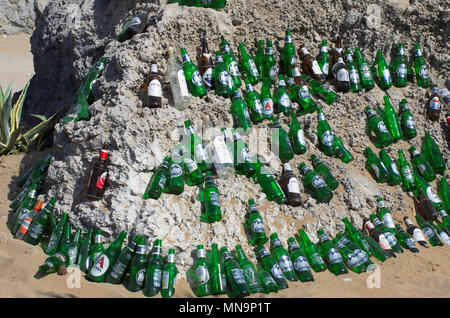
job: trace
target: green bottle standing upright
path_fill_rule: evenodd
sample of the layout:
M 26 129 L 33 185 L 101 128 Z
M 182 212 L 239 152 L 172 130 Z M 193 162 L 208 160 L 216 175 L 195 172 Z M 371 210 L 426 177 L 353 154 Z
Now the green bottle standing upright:
M 411 156 L 411 161 L 413 166 L 424 179 L 428 182 L 430 182 L 436 179 L 436 176 L 431 166 L 423 155 L 413 146 L 411 146 L 408 150 Z
M 272 233 L 270 236 L 270 250 L 272 255 L 278 262 L 286 279 L 289 281 L 297 281 L 297 278 L 292 261 L 287 250 L 283 246 L 281 242 L 276 233 Z
M 403 250 L 400 245 L 395 236 L 395 230 L 391 228 L 389 228 L 384 224 L 380 220 L 376 215 L 372 214 L 370 214 L 370 218 L 372 221 L 376 229 L 382 233 L 395 253 L 403 253 Z
M 380 87 L 384 90 L 386 90 L 393 86 L 391 75 L 389 69 L 383 56 L 381 50 L 377 50 L 376 57 L 373 66 L 374 72 L 377 76 L 379 80 Z
M 350 270 L 354 272 L 359 274 L 366 271 L 366 268 L 362 259 L 361 259 L 351 250 L 343 243 L 336 238 L 332 238 L 332 243 L 338 248 L 339 252 L 342 257 L 344 262 Z
M 294 269 L 298 279 L 302 282 L 314 281 L 314 279 L 310 269 L 310 267 L 305 254 L 300 246 L 297 241 L 295 241 L 293 237 L 289 237 L 287 242 L 289 251 L 290 257 L 293 262 Z
M 161 195 L 166 185 L 167 180 L 169 176 L 169 166 L 170 156 L 166 156 L 163 161 L 157 169 L 153 174 L 151 178 L 143 195 L 143 198 L 146 199 L 151 198 L 157 200 Z
M 25 217 L 33 208 L 35 204 L 37 197 L 37 189 L 38 185 L 36 181 L 31 185 L 30 190 L 25 198 L 20 204 L 14 215 L 13 220 L 13 227 L 11 232 L 13 234 L 11 235 L 15 235 L 19 229 Z
M 446 164 L 443 158 L 439 148 L 430 135 L 428 131 L 426 131 L 422 143 L 421 153 L 425 156 L 426 160 L 430 163 L 435 173 L 439 174 L 443 174 L 446 169 Z
M 402 186 L 404 191 L 407 192 L 415 190 L 417 187 L 414 176 L 413 172 L 410 165 L 407 161 L 405 156 L 402 150 L 400 148 L 398 151 L 399 160 L 398 158 L 398 165 L 400 173 L 402 180 Z
M 339 185 L 339 183 L 336 179 L 332 174 L 327 166 L 314 154 L 311 154 L 311 159 L 314 171 L 320 174 L 327 185 L 332 191 L 336 189 Z
M 169 249 L 167 262 L 164 267 L 162 278 L 161 296 L 164 298 L 169 298 L 173 296 L 175 292 L 175 288 L 177 283 L 177 278 L 178 272 L 177 268 L 175 264 L 175 253 L 174 249 Z
M 308 262 L 315 272 L 321 272 L 326 270 L 327 268 L 317 246 L 313 243 L 311 241 L 303 229 L 298 230 L 299 237 L 297 238 L 298 242 L 304 249 Z
M 75 233 L 73 239 L 68 247 L 67 252 L 69 259 L 68 266 L 77 264 L 78 256 L 80 250 L 81 244 L 81 228 L 78 228 Z
M 417 82 L 417 86 L 424 88 L 426 88 L 430 86 L 430 80 L 427 67 L 426 62 L 422 55 L 419 44 L 415 44 L 414 46 L 414 50 L 415 54 L 413 62 L 415 74 Z
M 59 222 L 52 232 L 46 249 L 45 254 L 50 255 L 52 255 L 58 251 L 59 251 L 62 235 L 63 237 L 63 231 L 65 223 L 68 222 L 68 214 L 64 213 L 61 217 Z
M 204 85 L 202 77 L 199 72 L 196 66 L 192 61 L 191 57 L 187 53 L 185 47 L 180 49 L 183 61 L 183 69 L 188 86 L 192 95 L 198 97 L 206 95 L 207 91 Z
M 395 57 L 392 65 L 391 72 L 393 79 L 393 85 L 396 87 L 405 87 L 407 84 L 407 58 L 404 52 L 403 44 L 399 43 L 397 47 L 397 53 Z
M 355 48 L 354 54 L 354 58 L 356 62 L 360 76 L 362 86 L 365 90 L 366 92 L 374 88 L 375 87 L 375 83 L 369 65 L 361 53 L 359 48 Z
M 283 66 L 283 74 L 289 77 L 293 75 L 293 65 L 297 65 L 296 52 L 295 47 L 294 47 L 290 30 L 286 30 L 285 33 L 285 41 L 284 46 L 281 53 L 281 57 Z
M 250 229 L 251 235 L 249 239 L 250 244 L 259 246 L 264 244 L 269 240 L 265 232 L 264 224 L 262 218 L 257 209 L 254 199 L 248 199 L 249 208 L 248 213 L 248 217 L 245 222 L 245 227 Z
M 138 243 L 140 239 L 140 236 L 136 235 L 133 240 L 129 242 L 128 246 L 123 249 L 120 253 L 106 277 L 105 282 L 113 284 L 121 284 L 123 281 L 129 268 L 131 260 L 135 252 Z
M 330 126 L 326 119 L 322 109 L 318 107 L 317 110 L 317 118 L 318 122 L 317 127 L 317 134 L 319 141 L 319 149 L 327 156 L 331 156 L 335 154 L 335 148 L 333 147 L 334 139 L 332 131 Z
M 245 100 L 247 104 L 247 106 L 250 110 L 250 117 L 253 123 L 257 123 L 262 122 L 265 118 L 263 110 L 263 107 L 260 99 L 260 95 L 255 91 L 252 85 L 247 78 L 246 79 L 245 77 L 244 82 L 246 86 L 246 93 Z
M 402 99 L 400 102 L 399 107 L 400 124 L 402 129 L 404 139 L 409 140 L 417 136 L 417 132 L 415 123 L 411 112 L 407 103 L 406 99 Z
M 201 222 L 210 223 L 217 222 L 215 221 L 220 221 L 222 217 L 219 198 L 219 192 L 213 180 L 211 172 L 209 170 L 206 173 L 205 186 L 203 190 L 201 190 L 201 200 L 204 204 L 204 212 L 201 214 L 200 219 Z
M 239 298 L 251 295 L 250 294 L 250 291 L 246 281 L 242 270 L 239 265 L 228 251 L 226 247 L 222 247 L 221 251 L 226 274 L 227 282 L 229 286 L 230 291 L 233 298 Z
M 132 292 L 136 292 L 142 289 L 144 285 L 146 274 L 147 265 L 146 244 L 146 238 L 140 236 L 140 240 L 136 248 L 135 254 L 131 260 L 130 267 L 130 275 L 127 287 L 128 290 Z
M 291 142 L 290 142 L 288 134 L 282 127 L 278 121 L 274 116 L 273 121 L 274 128 L 272 131 L 272 143 L 271 148 L 274 153 L 278 156 L 283 163 L 287 162 L 293 158 L 295 154 L 292 148 Z
M 388 182 L 389 178 L 389 173 L 387 169 L 384 165 L 383 163 L 378 157 L 371 149 L 370 147 L 366 147 L 364 151 L 364 156 L 365 156 L 367 160 L 365 166 L 365 168 L 369 171 L 373 172 L 374 175 L 377 182 L 378 183 L 384 183 Z
M 327 40 L 322 40 L 320 47 L 320 52 L 316 59 L 318 64 L 321 69 L 321 70 L 325 77 L 328 77 L 329 73 L 329 60 L 328 55 Z
M 109 273 L 114 264 L 118 257 L 124 240 L 128 232 L 122 231 L 116 239 L 112 242 L 109 245 L 102 254 L 100 254 L 91 268 L 88 275 L 88 278 L 93 281 L 99 282 L 103 282 Z
M 349 74 L 350 90 L 353 92 L 357 92 L 361 90 L 362 88 L 360 77 L 357 66 L 356 62 L 353 59 L 353 57 L 350 50 L 348 48 L 345 52 L 345 63 Z
M 304 133 L 303 129 L 302 129 L 295 113 L 291 113 L 291 124 L 290 124 L 288 136 L 289 136 L 294 153 L 299 155 L 305 153 L 307 149 L 306 144 Z
M 264 115 L 266 119 L 271 119 L 274 113 L 274 105 L 271 93 L 270 92 L 270 83 L 267 79 L 263 78 L 263 82 L 261 90 L 261 99 Z
M 285 289 L 289 287 L 287 282 L 280 267 L 280 266 L 274 257 L 270 255 L 269 251 L 265 247 L 261 245 L 261 246 L 257 248 L 257 255 L 264 270 L 271 273 L 272 276 L 277 285 L 279 291 L 280 290 Z
M 409 233 L 405 232 L 399 224 L 395 224 L 395 235 L 399 242 L 402 247 L 409 250 L 413 253 L 418 253 L 420 252 L 417 248 L 414 241 Z
M 225 97 L 227 98 L 232 96 L 232 92 L 236 89 L 232 78 L 228 71 L 223 58 L 220 51 L 216 51 L 216 57 L 214 73 L 215 79 L 214 77 L 215 93 L 216 95 Z
M 90 250 L 89 261 L 89 266 L 88 270 L 90 270 L 92 266 L 96 263 L 97 257 L 101 255 L 104 251 L 105 249 L 103 245 L 104 243 L 104 238 L 100 229 L 95 230 L 94 243 L 92 246 Z
M 316 200 L 320 203 L 326 203 L 330 202 L 333 197 L 333 193 L 319 173 L 314 171 L 305 164 L 302 161 L 299 165 L 299 169 L 302 173 L 304 177 L 303 180 L 303 184 L 305 188 L 308 187 L 314 192 Z
M 259 73 L 255 63 L 254 59 L 250 56 L 245 48 L 243 43 L 239 43 L 240 53 L 240 68 L 244 70 L 246 77 L 250 83 L 254 85 L 258 83 L 261 79 L 260 73 Z
M 278 291 L 278 286 L 271 274 L 267 271 L 258 263 L 257 262 L 256 266 L 259 277 L 264 289 L 264 294 L 277 293 Z
M 220 45 L 219 44 L 223 57 L 224 61 L 230 75 L 231 75 L 234 85 L 235 89 L 239 89 L 240 88 L 242 83 L 239 70 L 238 65 L 229 45 L 226 39 L 222 38 Z
M 323 259 L 327 260 L 329 270 L 337 276 L 341 274 L 349 273 L 346 267 L 342 257 L 338 250 L 329 238 L 321 228 L 317 232 L 319 239 L 319 244 L 318 242 L 320 252 Z
M 221 258 L 217 243 L 213 243 L 211 246 L 211 254 L 212 252 L 210 268 L 209 270 L 211 282 L 212 292 L 215 295 L 226 294 L 227 290 L 226 275 L 224 266 L 222 262 L 222 258 Z
M 252 129 L 252 125 L 249 113 L 245 102 L 243 99 L 241 94 L 239 90 L 233 91 L 232 103 L 230 108 L 230 112 L 233 118 L 234 122 L 234 128 L 242 130 L 244 134 L 249 134 Z
M 375 134 L 377 140 L 376 146 L 387 146 L 391 144 L 393 140 L 391 135 L 388 130 L 382 118 L 377 115 L 376 112 L 371 109 L 370 106 L 366 106 L 365 111 L 367 117 L 367 121 L 366 132 L 370 137 L 372 132 Z
M 439 237 L 438 233 L 434 230 L 432 225 L 427 221 L 426 221 L 418 214 L 415 215 L 415 216 L 417 223 L 429 242 L 431 246 L 443 246 L 443 244 Z
M 386 148 L 382 148 L 379 153 L 379 158 L 386 168 L 389 174 L 389 179 L 388 184 L 392 186 L 395 186 L 401 183 L 401 177 L 396 164 L 395 161 L 390 158 L 385 149 Z
M 196 282 L 197 284 L 196 295 L 199 297 L 210 295 L 212 293 L 212 289 L 210 277 L 209 268 L 206 258 L 206 252 L 202 245 L 197 245 L 197 258 L 195 264 L 194 263 L 195 271 Z
M 24 241 L 32 245 L 37 245 L 40 241 L 44 232 L 50 225 L 50 215 L 52 215 L 53 210 L 56 203 L 56 198 L 52 197 L 48 203 L 44 207 L 37 215 L 32 222 L 28 231 L 24 238 Z
M 277 90 L 275 96 L 275 113 L 283 113 L 286 117 L 287 115 L 288 117 L 291 112 L 291 101 L 286 88 L 286 83 L 283 75 L 279 74 L 278 77 L 278 85 Z
M 80 250 L 77 263 L 79 265 L 80 271 L 84 272 L 85 273 L 87 272 L 90 266 L 90 250 L 92 243 L 93 229 L 89 228 L 87 233 L 83 237 L 81 244 Z
M 384 102 L 385 106 L 384 113 L 384 121 L 389 132 L 389 133 L 392 137 L 392 141 L 394 142 L 403 138 L 402 131 L 401 132 L 400 122 L 395 111 L 395 110 L 392 105 L 387 96 L 384 96 Z
M 261 164 L 261 162 L 257 158 L 256 169 L 256 173 L 255 178 L 257 183 L 261 186 L 261 190 L 265 193 L 267 200 L 275 202 L 279 204 L 286 203 L 287 199 L 282 189 L 275 179 L 273 175 L 269 169 L 265 166 Z
M 266 43 L 265 54 L 263 61 L 263 69 L 262 78 L 270 83 L 270 85 L 275 84 L 277 73 L 278 72 L 276 62 L 274 56 L 274 51 L 272 45 L 272 41 L 267 39 Z
M 236 245 L 235 247 L 237 258 L 238 263 L 243 272 L 244 277 L 249 289 L 251 294 L 260 293 L 264 293 L 264 289 L 260 280 L 254 264 L 249 260 L 242 249 L 241 245 Z

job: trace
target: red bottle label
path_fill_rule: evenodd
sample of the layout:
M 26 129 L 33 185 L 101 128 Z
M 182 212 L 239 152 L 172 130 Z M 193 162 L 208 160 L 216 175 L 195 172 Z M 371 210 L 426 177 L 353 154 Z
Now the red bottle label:
M 96 186 L 98 189 L 103 190 L 104 185 L 107 174 L 107 172 L 104 172 L 103 174 L 98 177 L 97 181 Z
M 106 160 L 107 160 L 108 152 L 108 150 L 103 149 L 100 154 L 100 158 Z

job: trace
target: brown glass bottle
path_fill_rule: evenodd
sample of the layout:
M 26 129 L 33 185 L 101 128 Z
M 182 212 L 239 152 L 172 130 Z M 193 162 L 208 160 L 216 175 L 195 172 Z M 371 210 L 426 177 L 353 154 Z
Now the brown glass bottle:
M 330 68 L 332 68 L 338 61 L 339 57 L 342 57 L 342 52 L 343 50 L 341 42 L 341 37 L 337 35 L 337 39 L 335 47 L 334 47 L 330 53 L 331 55 L 331 59 Z
M 304 69 L 308 74 L 311 77 L 316 80 L 320 81 L 324 81 L 325 77 L 322 72 L 320 67 L 315 58 L 309 53 L 304 44 L 301 44 L 298 51 L 299 51 L 299 55 L 301 60 L 302 60 L 302 65 Z
M 205 86 L 207 90 L 210 90 L 214 88 L 214 81 L 213 70 L 214 66 L 212 58 L 208 48 L 208 46 L 206 38 L 201 39 L 201 55 L 198 64 L 198 69 L 203 80 Z
M 368 219 L 366 217 L 363 221 L 364 226 L 370 236 L 377 242 L 378 242 L 381 247 L 388 253 L 390 257 L 394 257 L 395 258 L 396 256 L 391 247 L 389 243 L 382 232 L 376 229 L 372 222 Z
M 107 159 L 108 153 L 108 146 L 104 145 L 101 151 L 99 158 L 92 168 L 87 185 L 86 190 L 86 196 L 91 199 L 101 199 L 103 195 L 105 190 L 105 186 L 107 185 L 108 181 Z
M 288 199 L 288 204 L 295 207 L 302 205 L 302 199 L 300 193 L 299 182 L 297 178 L 293 172 L 291 167 L 288 162 L 283 165 L 283 170 L 280 182 L 280 186 Z
M 427 118 L 433 121 L 438 121 L 439 119 L 440 114 L 441 110 L 441 103 L 438 92 L 438 87 L 435 85 L 433 85 L 432 90 L 432 94 L 428 100 L 427 105 Z
M 422 190 L 418 190 L 418 204 L 420 209 L 420 213 L 422 217 L 426 220 L 431 221 L 436 221 L 438 218 L 438 214 L 434 206 L 433 201 L 427 197 Z
M 161 78 L 158 72 L 156 63 L 151 63 L 151 71 L 146 87 L 145 103 L 144 106 L 152 108 L 161 108 L 161 99 L 162 93 L 161 82 Z
M 293 71 L 292 72 L 293 79 L 294 81 L 297 85 L 302 86 L 307 85 L 306 81 L 305 81 L 301 75 L 299 68 L 297 64 L 293 64 L 292 67 Z

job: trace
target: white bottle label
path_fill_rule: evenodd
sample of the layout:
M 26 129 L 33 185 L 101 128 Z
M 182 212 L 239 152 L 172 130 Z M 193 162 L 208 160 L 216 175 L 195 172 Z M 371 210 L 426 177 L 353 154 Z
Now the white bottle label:
M 425 79 L 428 78 L 428 73 L 426 65 L 424 65 L 420 67 L 419 72 L 419 76 Z
M 409 249 L 413 249 L 417 248 L 413 240 L 414 239 L 412 239 L 408 237 L 409 238 L 405 239 L 404 243 L 406 244 Z
M 301 87 L 298 92 L 298 96 L 303 99 L 309 99 L 311 98 L 309 92 L 309 91 L 306 85 L 305 85 Z
M 400 174 L 397 167 L 396 163 L 393 160 L 391 164 L 391 169 L 394 174 L 398 176 L 400 176 Z
M 406 78 L 407 76 L 407 66 L 404 64 L 400 64 L 397 68 L 396 73 L 397 71 L 397 76 L 400 78 Z
M 377 125 L 378 130 L 384 133 L 388 133 L 387 127 L 385 125 L 383 121 L 380 121 Z
M 394 230 L 395 226 L 394 221 L 391 213 L 387 213 L 383 215 L 383 223 L 389 228 L 393 228 Z
M 435 234 L 435 232 L 432 228 L 428 227 L 425 227 L 423 230 L 423 232 L 427 238 L 428 239 L 432 238 Z
M 242 269 L 232 269 L 231 272 L 234 279 L 237 284 L 244 284 L 245 282 L 245 280 Z
M 415 129 L 416 127 L 415 128 L 415 123 L 412 117 L 407 117 L 406 122 L 406 127 L 410 129 Z
M 322 69 L 321 69 L 323 74 L 327 76 L 329 72 L 329 64 L 330 63 L 326 62 L 322 65 Z
M 328 260 L 329 260 L 331 264 L 337 264 L 343 262 L 342 256 L 341 255 L 337 249 L 333 248 L 332 248 L 327 252 Z
M 442 203 L 442 202 L 438 196 L 435 192 L 433 188 L 431 186 L 426 189 L 426 191 L 427 197 L 434 203 Z
M 360 79 L 358 71 L 356 69 L 352 69 L 349 74 L 350 81 L 355 84 L 358 84 L 360 81 Z
M 162 277 L 163 275 L 162 282 L 162 289 L 168 289 L 169 287 L 169 283 L 170 273 L 166 271 L 164 271 Z
M 322 73 L 321 69 L 316 60 L 314 60 L 312 64 L 312 69 L 313 73 L 317 75 L 321 75 Z
M 197 70 L 193 73 L 192 77 L 192 81 L 195 86 L 204 86 L 203 84 L 203 80 L 198 70 Z
M 186 97 L 190 95 L 189 94 L 188 89 L 185 77 L 184 72 L 183 70 L 178 70 L 177 73 L 177 77 L 180 90 L 180 93 L 182 97 Z
M 199 266 L 196 271 L 196 276 L 198 285 L 202 285 L 207 283 L 209 281 L 210 277 L 209 272 L 206 266 Z
M 181 176 L 183 171 L 181 166 L 178 164 L 172 164 L 170 168 L 170 177 L 171 179 L 174 178 Z
M 106 272 L 109 267 L 109 259 L 107 255 L 103 254 L 96 260 L 96 262 L 93 266 L 90 271 L 90 274 L 95 277 L 98 277 L 102 275 Z
M 304 146 L 306 146 L 305 138 L 304 133 L 305 132 L 301 129 L 299 129 L 297 133 L 297 139 L 300 144 Z
M 277 69 L 276 65 L 275 65 L 271 67 L 269 74 L 270 79 L 275 80 L 275 79 L 277 75 Z
M 206 86 L 210 88 L 214 87 L 213 86 L 213 81 L 212 74 L 213 70 L 212 68 L 208 68 L 203 74 L 203 81 Z
M 383 233 L 383 234 L 389 243 L 389 244 L 391 247 L 396 245 L 397 244 L 397 240 L 394 235 L 390 232 L 387 232 Z
M 330 131 L 326 131 L 322 136 L 321 141 L 323 145 L 331 147 L 332 146 L 334 142 L 334 138 L 332 132 Z
M 263 109 L 261 101 L 259 99 L 255 99 L 253 104 L 253 108 L 255 112 L 261 114 L 263 113 Z
M 299 272 L 303 272 L 311 270 L 309 264 L 307 260 L 304 256 L 300 256 L 295 260 L 294 264 L 294 268 Z
M 267 98 L 263 100 L 264 114 L 267 117 L 271 117 L 273 113 L 273 103 L 272 99 L 268 98 Z
M 443 241 L 446 245 L 450 245 L 450 238 L 447 233 L 446 234 L 443 230 L 440 234 L 440 236 Z
M 347 82 L 351 79 L 349 79 L 349 75 L 348 71 L 344 68 L 342 68 L 338 71 L 337 76 L 337 80 L 343 82 Z
M 292 262 L 289 256 L 285 255 L 284 255 L 279 258 L 278 262 L 283 272 L 289 272 L 294 270 L 294 267 Z
M 422 232 L 419 228 L 415 228 L 413 231 L 413 237 L 416 241 L 420 242 L 418 241 L 425 241 L 426 243 L 426 240 Z
M 362 76 L 365 80 L 369 80 L 373 78 L 372 77 L 370 69 L 367 63 L 363 63 L 361 66 L 362 72 Z
M 220 204 L 219 197 L 218 193 L 214 192 L 210 192 L 210 196 L 211 204 L 216 206 L 220 207 Z
M 251 226 L 253 232 L 258 233 L 264 233 L 265 231 L 263 222 L 261 218 L 258 218 L 254 220 Z
M 403 170 L 403 174 L 406 180 L 410 182 L 413 182 L 414 181 L 414 177 L 411 171 L 410 167 L 406 166 Z
M 279 104 L 282 106 L 286 108 L 289 108 L 291 104 L 289 97 L 285 92 L 280 98 L 279 100 Z
M 259 73 L 255 63 L 252 58 L 248 61 L 249 71 L 251 76 L 258 77 L 259 75 Z
M 271 270 L 272 275 L 275 277 L 280 279 L 284 277 L 283 274 L 283 273 L 279 265 L 278 264 L 274 264 Z
M 231 61 L 228 68 L 228 72 L 233 76 L 238 76 L 240 75 L 238 67 L 236 61 L 232 61 L 232 63 Z
M 196 170 L 198 169 L 198 167 L 194 160 L 193 160 L 189 158 L 185 158 L 184 161 L 184 162 L 189 173 L 191 173 Z
M 164 188 L 166 183 L 166 176 L 164 175 L 162 175 L 160 180 L 158 184 L 160 186 L 158 187 Z
M 440 102 L 438 97 L 434 97 L 430 102 L 430 109 L 436 110 L 440 110 L 441 107 Z
M 391 247 L 388 241 L 384 235 L 382 233 L 379 237 L 379 245 L 385 250 L 390 250 L 391 248 Z
M 383 78 L 386 83 L 390 83 L 391 81 L 391 77 L 389 69 L 384 69 L 382 73 L 383 74 Z
M 292 177 L 292 179 L 291 177 L 287 186 L 288 190 L 289 193 L 293 193 L 300 194 L 299 182 L 298 181 L 296 178 Z
M 148 86 L 148 96 L 156 97 L 160 97 L 162 96 L 162 92 L 160 80 L 155 79 L 151 81 L 150 82 Z
M 320 175 L 317 175 L 313 177 L 312 182 L 312 186 L 317 189 L 324 187 L 326 187 L 326 183 L 325 182 Z

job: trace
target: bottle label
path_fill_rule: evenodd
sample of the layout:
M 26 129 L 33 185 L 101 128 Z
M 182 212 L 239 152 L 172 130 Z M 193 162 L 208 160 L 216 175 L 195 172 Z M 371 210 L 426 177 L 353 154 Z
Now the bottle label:
M 347 256 L 347 262 L 350 268 L 354 268 L 361 265 L 361 263 L 362 263 L 360 259 L 357 255 L 353 253 L 349 253 Z
M 309 92 L 309 91 L 306 85 L 305 85 L 301 87 L 298 92 L 298 96 L 303 99 L 309 99 L 311 98 Z M 325 120 L 325 118 L 321 119 L 318 120 Z M 319 114 L 319 116 L 324 114 L 322 113 L 323 114 Z
M 269 47 L 271 46 L 267 47 L 266 46 L 265 53 L 268 55 L 273 55 L 273 47 Z
M 180 95 L 183 97 L 188 97 L 189 95 L 188 89 L 184 72 L 183 70 L 178 70 L 177 73 L 177 78 L 180 90 Z
M 198 169 L 198 167 L 194 160 L 193 160 L 189 158 L 185 158 L 184 161 L 184 162 L 189 173 L 191 173 L 196 170 Z
M 96 183 L 96 187 L 101 190 L 103 190 L 107 174 L 107 172 L 106 171 L 102 173 L 98 178 Z
M 260 218 L 258 218 L 254 220 L 251 226 L 253 232 L 256 233 L 265 233 L 264 225 L 262 219 Z
M 192 83 L 196 86 L 203 86 L 203 80 L 198 70 L 195 70 L 192 76 Z
M 415 128 L 415 123 L 412 117 L 410 115 L 408 118 L 407 116 L 406 123 L 406 127 L 410 129 L 415 129 L 416 127 Z
M 214 192 L 210 192 L 210 201 L 212 205 L 220 207 L 219 197 L 218 193 Z
M 58 236 L 54 233 L 51 234 L 51 235 L 47 249 L 47 251 L 53 249 L 56 243 L 57 237 Z
M 442 219 L 443 218 L 447 216 L 447 212 L 446 214 L 445 210 L 441 210 L 440 212 L 439 210 L 439 213 Z
M 248 148 L 243 148 L 241 152 L 243 160 L 247 162 L 249 162 L 251 160 L 250 153 Z
M 414 182 L 414 177 L 411 171 L 411 168 L 409 166 L 405 166 L 402 171 L 403 171 L 403 174 L 405 178 L 408 182 Z
M 372 78 L 371 72 L 368 64 L 367 63 L 363 63 L 362 65 L 361 63 L 361 68 L 362 78 L 365 80 L 371 80 Z
M 325 119 L 325 115 L 323 113 L 319 113 L 318 116 L 318 121 L 324 121 Z
M 158 186 L 163 189 L 164 189 L 164 188 L 166 184 L 166 177 L 165 175 L 161 175 L 160 182 L 159 180 Z
M 400 176 L 400 174 L 397 167 L 396 163 L 393 160 L 390 165 L 391 169 L 391 170 L 395 175 Z
M 269 76 L 271 80 L 275 80 L 275 79 L 277 75 L 277 69 L 276 65 L 275 65 L 271 67 L 269 74 Z
M 442 231 L 441 231 L 439 235 L 446 245 L 450 245 L 450 238 L 446 232 Z
M 355 84 L 359 84 L 360 80 L 359 73 L 356 69 L 352 69 L 349 74 L 350 81 Z
M 44 231 L 45 230 L 44 226 L 39 223 L 35 222 L 31 227 L 29 233 L 29 234 L 33 239 L 37 239 Z
M 259 76 L 259 73 L 255 63 L 251 58 L 248 62 L 248 64 L 250 76 L 257 77 Z
M 110 274 L 114 279 L 118 279 L 121 278 L 127 267 L 127 266 L 118 260 L 117 260 L 112 269 Z
M 51 256 L 54 257 L 61 261 L 62 264 L 65 264 L 66 262 L 66 255 L 65 257 L 64 253 L 61 252 L 57 253 Z
M 181 166 L 178 164 L 172 164 L 170 168 L 170 177 L 171 179 L 174 178 L 181 176 L 183 171 Z
M 146 268 L 142 268 L 136 273 L 135 280 L 138 285 L 142 287 L 145 279 L 146 273 Z
M 440 110 L 441 106 L 440 102 L 438 97 L 434 97 L 430 102 L 430 109 L 435 110 Z
M 301 75 L 300 71 L 298 67 L 294 67 L 292 70 L 292 75 L 294 78 L 297 77 L 301 76 Z
M 331 131 L 327 131 L 322 135 L 321 140 L 322 144 L 326 146 L 331 147 L 333 145 L 334 141 L 334 137 Z
M 297 59 L 295 54 L 291 57 L 290 64 L 292 66 L 297 64 Z
M 323 264 L 324 264 L 324 260 L 322 258 L 319 253 L 315 253 L 311 255 L 312 263 L 316 263 L 320 265 Z
M 413 231 L 413 237 L 416 241 L 420 242 L 421 241 L 425 241 L 426 243 L 425 237 L 424 237 L 422 232 L 419 228 L 415 228 Z
M 409 237 L 405 239 L 404 242 L 409 249 L 415 249 L 416 247 L 416 246 L 413 240 Z
M 327 62 L 323 63 L 322 68 L 322 70 L 321 68 L 323 74 L 327 76 L 329 72 L 329 64 L 330 63 Z
M 229 86 L 230 80 L 232 83 L 232 79 L 230 75 L 227 71 L 222 71 L 219 75 L 219 82 L 222 84 L 226 86 Z
M 296 178 L 293 177 L 289 179 L 289 182 L 287 186 L 288 190 L 289 193 L 293 193 L 300 194 L 299 182 L 298 181 Z
M 279 100 L 279 104 L 284 107 L 287 108 L 289 108 L 291 103 L 290 104 L 290 100 L 287 94 L 285 92 L 280 98 Z
M 317 189 L 319 189 L 323 187 L 326 187 L 326 183 L 325 182 L 320 175 L 317 175 L 313 177 L 312 182 L 312 186 Z
M 377 179 L 379 178 L 379 169 L 377 165 L 375 164 L 371 164 L 372 171 L 373 171 Z
M 285 255 L 283 255 L 279 258 L 278 262 L 283 272 L 289 272 L 294 270 L 294 267 L 292 262 L 289 256 Z
M 213 70 L 212 68 L 208 68 L 204 73 L 202 78 L 204 83 L 207 87 L 212 88 L 213 86 L 213 80 L 212 76 Z
M 359 258 L 360 261 L 360 264 L 362 264 L 366 262 L 369 258 L 367 254 L 367 253 L 360 249 L 356 249 L 352 252 Z
M 198 285 L 202 285 L 207 283 L 209 281 L 210 277 L 209 272 L 206 266 L 199 266 L 196 271 L 196 276 Z
M 136 26 L 141 24 L 142 23 L 140 18 L 138 17 L 134 17 L 128 26 L 128 28 L 127 29 L 133 26 Z
M 383 79 L 386 83 L 390 83 L 391 81 L 391 77 L 389 69 L 385 69 L 382 71 Z
M 90 274 L 95 277 L 98 277 L 102 275 L 106 272 L 109 267 L 109 259 L 107 255 L 103 254 L 101 256 L 97 258 L 96 262 L 93 266 L 90 271 Z
M 305 138 L 304 133 L 305 132 L 301 129 L 300 128 L 297 132 L 297 140 L 301 145 L 306 146 Z
M 248 266 L 243 269 L 243 274 L 246 279 L 246 282 L 248 282 L 249 287 L 252 287 L 259 284 L 259 281 L 257 281 L 257 274 L 253 266 Z
M 329 238 L 325 233 L 321 235 L 319 239 L 320 239 L 321 242 L 329 241 Z
M 327 254 L 329 262 L 332 264 L 337 264 L 343 262 L 342 256 L 341 255 L 337 249 L 333 248 L 331 248 L 328 252 Z
M 242 269 L 232 269 L 231 271 L 233 278 L 237 284 L 243 284 L 247 283 L 245 281 L 244 275 Z
M 304 256 L 300 256 L 295 260 L 294 264 L 294 268 L 299 272 L 303 272 L 310 271 L 310 267 L 308 262 L 306 258 Z
M 435 234 L 435 232 L 432 228 L 428 227 L 425 227 L 423 230 L 423 232 L 427 238 L 428 239 L 432 238 Z
M 384 235 L 385 234 L 380 234 L 379 239 L 379 245 L 385 250 L 390 250 L 391 248 L 391 247 L 388 241 Z
M 377 127 L 379 131 L 384 133 L 388 133 L 388 131 L 386 126 L 383 121 L 380 121 L 377 125 Z
M 386 231 L 388 232 L 383 233 L 383 234 L 389 243 L 389 244 L 391 247 L 396 245 L 397 244 L 397 240 L 394 235 L 390 232 Z
M 267 117 L 271 117 L 273 113 L 273 102 L 271 98 L 266 98 L 263 100 L 264 114 Z
M 148 96 L 157 97 L 161 97 L 162 95 L 162 90 L 160 81 L 156 79 L 152 79 L 154 80 L 151 80 L 148 86 Z
M 426 65 L 422 65 L 419 70 L 419 76 L 424 79 L 427 79 L 428 78 L 428 74 L 427 67 Z
M 406 64 L 400 64 L 397 68 L 396 73 L 397 71 L 397 76 L 400 78 L 406 78 L 407 76 L 407 68 Z
M 427 197 L 434 203 L 442 203 L 442 202 L 439 197 L 435 192 L 433 188 L 431 186 L 426 189 L 426 191 Z
M 243 111 L 244 113 L 245 118 L 249 121 L 251 120 L 249 114 L 248 109 L 246 106 Z
M 67 253 L 69 257 L 69 263 L 71 264 L 75 264 L 78 254 L 78 248 L 72 246 L 68 248 L 68 252 Z
M 199 162 L 203 161 L 207 161 L 208 159 L 207 151 L 202 143 L 201 143 L 197 145 L 194 150 L 195 156 L 196 161 L 200 161 Z
M 233 76 L 238 76 L 240 75 L 237 63 L 235 62 L 237 61 L 234 61 L 230 62 L 230 63 L 228 67 L 228 72 Z
M 253 103 L 253 109 L 256 113 L 261 114 L 263 113 L 263 109 L 261 101 L 259 99 L 255 99 Z
M 385 213 L 383 216 L 383 223 L 389 228 L 395 228 L 395 226 L 393 218 L 391 213 Z
M 169 283 L 170 273 L 168 271 L 164 271 L 162 277 L 162 289 L 168 289 L 169 287 Z
M 283 274 L 283 273 L 279 265 L 279 264 L 275 263 L 277 264 L 274 264 L 271 270 L 272 275 L 277 278 L 282 279 L 284 277 Z
M 351 79 L 349 79 L 349 75 L 348 71 L 344 68 L 342 68 L 338 71 L 337 76 L 337 80 L 341 82 L 347 82 Z

